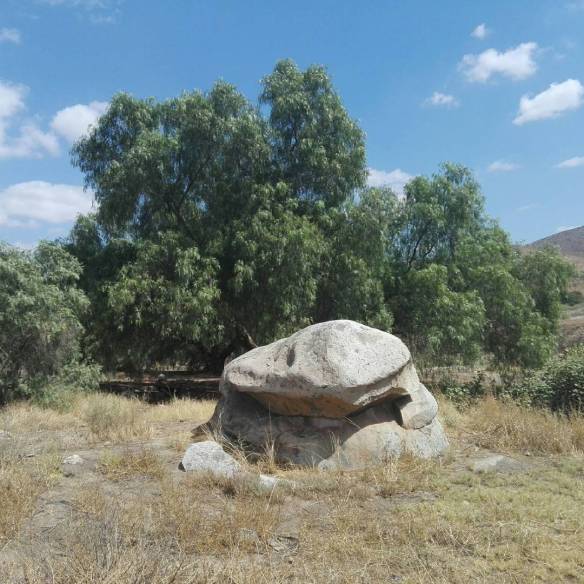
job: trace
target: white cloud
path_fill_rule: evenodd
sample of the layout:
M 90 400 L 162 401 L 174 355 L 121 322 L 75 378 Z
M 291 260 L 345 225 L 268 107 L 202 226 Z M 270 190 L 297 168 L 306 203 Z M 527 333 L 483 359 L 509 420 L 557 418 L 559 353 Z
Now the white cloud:
M 470 82 L 486 82 L 494 75 L 498 74 L 516 80 L 524 79 L 534 74 L 537 68 L 534 58 L 534 54 L 538 46 L 533 42 L 526 42 L 504 52 L 500 52 L 491 48 L 477 55 L 473 54 L 464 55 L 459 67 Z
M 482 40 L 486 38 L 490 33 L 490 30 L 487 28 L 485 23 L 481 23 L 472 31 L 471 36 L 478 39 Z
M 558 117 L 564 112 L 577 109 L 584 103 L 584 88 L 578 80 L 569 79 L 561 83 L 552 83 L 549 88 L 531 98 L 527 94 L 520 99 L 519 112 L 513 123 L 519 125 L 534 121 Z
M 425 104 L 437 107 L 441 107 L 452 108 L 457 107 L 461 104 L 455 97 L 451 95 L 438 92 L 434 92 L 431 97 L 425 100 Z
M 0 81 L 0 120 L 11 117 L 25 108 L 24 99 L 28 91 L 28 90 L 25 86 L 8 82 Z
M 59 154 L 59 144 L 56 136 L 51 133 L 44 132 L 33 122 L 26 123 L 19 128 L 19 133 L 15 136 L 6 136 L 6 127 L 0 120 L 0 159 L 19 158 L 40 158 L 47 154 L 55 156 Z
M 94 125 L 98 119 L 107 109 L 109 103 L 105 102 L 94 101 L 86 105 L 82 104 L 74 105 L 60 110 L 54 117 L 51 123 L 52 129 L 58 134 L 70 142 L 74 142 L 87 133 L 90 127 Z
M 18 29 L 8 28 L 0 28 L 0 43 L 6 43 L 21 44 L 21 34 Z
M 22 85 L 0 81 L 0 159 L 13 158 L 40 157 L 47 154 L 58 155 L 59 147 L 57 139 L 53 134 L 44 132 L 33 122 L 25 122 L 19 128 L 16 136 L 8 136 L 8 131 L 14 123 L 14 117 L 21 113 L 25 108 L 25 97 L 29 89 Z
M 403 196 L 405 185 L 415 177 L 398 168 L 390 172 L 368 168 L 368 180 L 367 182 L 370 187 L 380 187 L 385 186 L 390 187 L 399 197 Z
M 556 229 L 556 233 L 558 233 L 576 228 L 576 226 L 560 226 Z
M 0 225 L 16 227 L 32 227 L 42 223 L 58 224 L 73 221 L 79 213 L 86 213 L 91 209 L 93 197 L 91 193 L 85 192 L 81 186 L 62 184 L 54 184 L 43 181 L 31 181 L 12 185 L 0 191 Z
M 521 165 L 500 160 L 495 161 L 488 166 L 488 172 L 510 172 L 519 169 Z
M 574 168 L 584 166 L 584 156 L 580 157 L 574 157 L 563 161 L 557 164 L 555 168 Z

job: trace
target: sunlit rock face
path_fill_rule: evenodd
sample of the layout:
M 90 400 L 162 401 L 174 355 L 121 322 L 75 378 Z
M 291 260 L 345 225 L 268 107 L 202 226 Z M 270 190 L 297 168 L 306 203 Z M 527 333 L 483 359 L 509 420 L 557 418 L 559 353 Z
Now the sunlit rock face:
M 221 383 L 221 398 L 210 423 L 210 427 L 262 454 L 268 445 L 280 461 L 324 468 L 358 468 L 375 464 L 406 453 L 425 458 L 439 455 L 449 444 L 437 418 L 437 403 L 433 396 L 420 382 L 409 351 L 405 344 L 395 336 L 349 320 L 338 320 L 313 325 L 301 330 L 289 337 L 251 351 L 234 360 L 225 367 Z

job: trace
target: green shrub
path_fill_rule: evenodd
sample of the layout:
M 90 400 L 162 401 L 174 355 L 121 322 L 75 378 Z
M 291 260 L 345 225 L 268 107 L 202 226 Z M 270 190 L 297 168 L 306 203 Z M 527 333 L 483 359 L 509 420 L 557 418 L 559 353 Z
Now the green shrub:
M 67 383 L 73 383 L 74 378 L 85 385 L 94 374 L 80 365 L 70 366 L 79 360 L 79 342 L 83 329 L 80 320 L 88 305 L 87 297 L 77 287 L 81 266 L 77 260 L 57 244 L 41 242 L 34 251 L 28 252 L 0 243 L 0 404 L 9 400 L 38 394 L 45 387 L 59 380 L 63 374 Z
M 46 380 L 42 380 L 34 384 L 29 384 L 21 389 L 21 393 L 40 406 L 63 411 L 69 410 L 76 396 L 81 392 L 89 392 L 99 390 L 99 384 L 104 378 L 101 367 L 93 363 L 85 363 L 75 360 L 62 367 L 58 374 Z
M 511 389 L 509 393 L 513 397 L 537 406 L 544 406 L 556 411 L 560 411 L 568 413 L 575 410 L 584 410 L 584 344 L 580 344 L 567 350 L 564 354 L 551 360 L 544 368 L 529 375 L 520 383 Z
M 444 396 L 453 401 L 460 404 L 465 403 L 477 398 L 485 395 L 487 391 L 487 386 L 484 372 L 478 371 L 470 382 L 463 383 L 452 381 L 439 384 L 439 389 Z

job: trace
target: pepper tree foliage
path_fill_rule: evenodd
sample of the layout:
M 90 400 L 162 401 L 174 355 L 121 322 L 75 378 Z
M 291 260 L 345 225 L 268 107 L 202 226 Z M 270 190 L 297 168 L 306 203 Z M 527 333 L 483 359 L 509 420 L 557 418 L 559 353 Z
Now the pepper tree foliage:
M 303 71 L 290 61 L 281 61 L 263 81 L 258 105 L 252 104 L 229 83 L 219 82 L 207 93 L 195 92 L 162 102 L 117 94 L 95 128 L 73 147 L 73 162 L 84 173 L 86 186 L 95 192 L 97 213 L 79 218 L 64 246 L 85 266 L 79 282 L 91 301 L 84 348 L 108 367 L 139 368 L 159 362 L 190 362 L 219 367 L 227 354 L 273 340 L 310 323 L 337 318 L 351 318 L 404 336 L 413 348 L 437 361 L 472 360 L 484 351 L 505 362 L 533 364 L 543 361 L 553 348 L 560 300 L 566 286 L 565 265 L 549 251 L 538 257 L 553 274 L 554 290 L 532 262 L 514 251 L 505 233 L 486 215 L 478 184 L 466 168 L 448 163 L 433 177 L 418 177 L 406 186 L 404 198 L 398 198 L 389 188 L 366 188 L 367 172 L 363 131 L 348 115 L 324 67 L 312 66 Z
M 32 252 L 25 251 L 0 243 L 0 404 L 18 396 L 29 395 L 52 377 L 60 374 L 65 366 L 78 365 L 80 338 L 83 330 L 80 322 L 89 301 L 77 285 L 81 269 L 79 262 L 58 245 L 43 242 Z

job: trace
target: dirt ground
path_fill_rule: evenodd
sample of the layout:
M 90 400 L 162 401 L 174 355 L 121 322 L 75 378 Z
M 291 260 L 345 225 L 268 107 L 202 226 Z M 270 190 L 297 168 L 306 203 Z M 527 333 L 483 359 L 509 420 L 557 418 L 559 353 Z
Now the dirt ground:
M 132 402 L 134 432 L 121 433 L 114 418 L 110 427 L 100 428 L 82 404 L 75 413 L 53 414 L 22 406 L 0 413 L 0 528 L 0 583 L 16 583 L 297 582 L 584 582 L 584 424 L 540 418 L 524 419 L 525 428 L 538 424 L 541 433 L 550 435 L 538 441 L 538 432 L 508 427 L 519 414 L 503 414 L 487 427 L 484 417 L 496 418 L 499 405 L 483 404 L 483 411 L 461 413 L 443 403 L 443 416 L 452 444 L 449 454 L 439 461 L 393 460 L 383 467 L 357 472 L 322 472 L 278 467 L 268 457 L 249 468 L 288 478 L 292 483 L 269 492 L 258 492 L 251 484 L 183 473 L 177 468 L 194 426 L 205 421 L 212 409 L 212 402 L 198 408 L 181 403 L 167 409 Z M 63 462 L 73 454 L 82 458 L 80 465 Z M 522 444 L 512 437 L 513 430 L 527 435 Z

